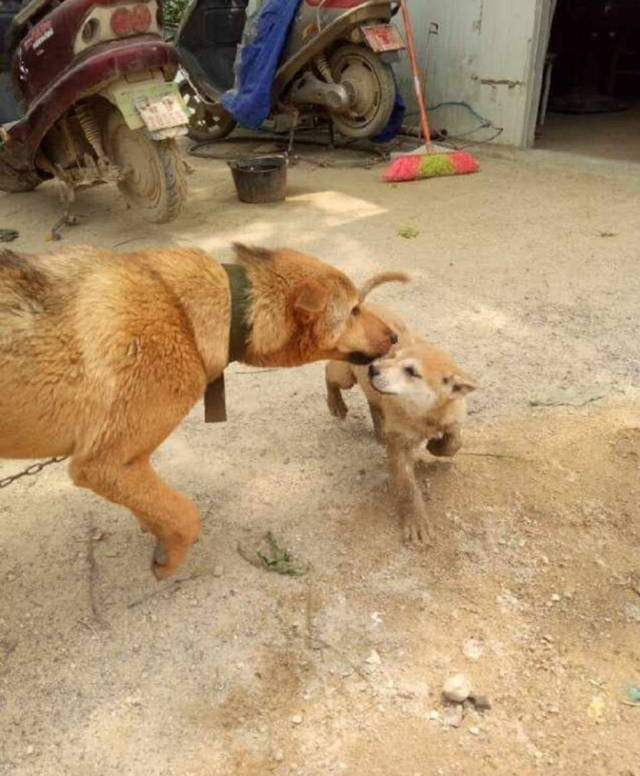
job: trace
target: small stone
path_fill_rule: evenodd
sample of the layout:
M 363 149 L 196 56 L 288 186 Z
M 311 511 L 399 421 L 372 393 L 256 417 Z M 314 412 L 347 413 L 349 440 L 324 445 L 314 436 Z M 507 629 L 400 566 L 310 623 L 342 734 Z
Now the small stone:
M 471 699 L 476 709 L 482 711 L 486 710 L 490 710 L 492 706 L 490 700 L 487 695 L 478 694 L 474 694 Z
M 277 762 L 282 762 L 284 758 L 284 754 L 281 750 L 277 750 L 274 754 L 274 760 Z
M 429 715 L 429 719 L 435 721 L 439 720 L 440 719 L 440 715 L 438 711 L 436 710 L 432 710 Z
M 463 643 L 463 653 L 468 659 L 476 661 L 483 655 L 483 646 L 477 639 L 470 637 Z
M 223 574 L 223 567 L 220 565 L 218 565 L 214 567 L 213 573 L 214 577 L 221 577 Z
M 32 755 L 34 752 L 34 747 L 35 746 L 29 745 L 26 750 L 27 755 Z
M 371 651 L 370 655 L 366 658 L 364 662 L 370 665 L 380 665 L 382 661 L 380 655 L 375 649 Z
M 302 723 L 303 721 L 303 716 L 300 714 L 296 714 L 291 717 L 291 721 L 294 725 L 298 725 Z
M 380 613 L 378 612 L 373 612 L 370 616 L 371 619 L 374 626 L 379 626 L 382 622 L 382 617 Z
M 551 601 L 554 602 L 558 602 L 561 600 L 561 596 L 559 594 L 555 593 L 551 595 Z
M 479 728 L 476 726 L 471 726 L 469 729 L 469 733 L 475 736 L 478 736 L 480 732 Z
M 449 701 L 456 703 L 462 703 L 468 698 L 471 693 L 471 686 L 467 677 L 462 674 L 455 674 L 447 679 L 444 684 L 442 690 L 443 696 Z
M 444 724 L 451 727 L 458 728 L 462 724 L 464 712 L 462 705 L 458 704 L 449 708 L 444 716 Z

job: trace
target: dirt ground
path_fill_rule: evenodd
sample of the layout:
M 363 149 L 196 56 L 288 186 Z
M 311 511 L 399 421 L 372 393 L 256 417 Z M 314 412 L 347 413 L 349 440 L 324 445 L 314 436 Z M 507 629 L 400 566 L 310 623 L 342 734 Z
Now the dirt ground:
M 382 450 L 375 445 L 362 398 L 352 391 L 348 419 L 340 424 L 325 410 L 322 365 L 274 371 L 235 366 L 228 371 L 229 422 L 205 426 L 199 405 L 155 456 L 160 473 L 195 499 L 204 514 L 204 535 L 176 581 L 159 584 L 149 574 L 151 542 L 126 512 L 70 485 L 63 464 L 11 485 L 0 496 L 0 775 L 5 776 L 442 776 L 530 773 L 640 776 L 640 709 L 628 700 L 628 685 L 640 684 L 640 491 L 639 176 L 633 167 L 545 153 L 484 152 L 480 175 L 388 187 L 378 182 L 379 171 L 298 165 L 290 170 L 290 197 L 282 206 L 247 206 L 236 202 L 227 168 L 222 162 L 196 160 L 191 203 L 179 221 L 161 228 L 142 225 L 109 186 L 81 193 L 77 210 L 86 217 L 65 239 L 123 249 L 156 244 L 196 244 L 227 259 L 230 240 L 288 245 L 318 254 L 360 281 L 381 268 L 406 269 L 415 277 L 411 287 L 382 287 L 376 295 L 453 353 L 482 386 L 472 397 L 465 447 L 452 462 L 427 462 L 423 469 L 437 544 L 426 552 L 404 548 L 393 512 Z M 19 229 L 18 250 L 45 250 L 47 228 L 59 214 L 55 190 L 48 184 L 30 195 L 0 196 L 0 227 Z M 283 577 L 249 565 L 236 550 L 268 531 L 311 568 L 305 577 Z M 468 703 L 461 717 L 440 698 L 444 679 L 462 671 L 492 708 L 480 712 Z M 23 462 L 2 461 L 0 476 L 19 470 Z M 420 232 L 411 240 L 397 234 L 406 225 Z

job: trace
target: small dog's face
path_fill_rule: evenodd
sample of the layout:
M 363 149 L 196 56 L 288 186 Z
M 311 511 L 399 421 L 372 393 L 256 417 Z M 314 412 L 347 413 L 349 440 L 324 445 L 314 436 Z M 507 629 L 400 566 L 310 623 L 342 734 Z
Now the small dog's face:
M 437 408 L 442 407 L 451 401 L 462 398 L 476 387 L 447 354 L 422 342 L 393 350 L 388 357 L 375 361 L 369 368 L 369 381 L 374 389 L 384 395 L 394 396 L 397 403 L 410 415 L 422 416 Z

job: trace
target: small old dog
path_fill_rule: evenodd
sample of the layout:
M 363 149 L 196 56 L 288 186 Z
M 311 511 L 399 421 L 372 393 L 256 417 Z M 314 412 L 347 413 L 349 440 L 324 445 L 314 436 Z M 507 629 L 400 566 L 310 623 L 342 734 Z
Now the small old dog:
M 448 354 L 412 333 L 402 320 L 384 308 L 371 307 L 398 335 L 398 342 L 386 357 L 377 360 L 366 368 L 333 361 L 326 367 L 327 402 L 332 415 L 342 419 L 348 411 L 340 392 L 358 384 L 367 398 L 377 440 L 385 443 L 401 516 L 405 541 L 413 543 L 430 544 L 430 531 L 424 500 L 415 476 L 416 453 L 423 442 L 427 441 L 427 449 L 435 456 L 453 456 L 462 447 L 461 426 L 466 414 L 466 395 L 476 387 L 463 370 L 454 363 Z M 374 288 L 384 282 L 397 281 L 408 282 L 408 277 L 401 273 L 384 273 L 371 279 L 361 290 L 361 300 Z
M 0 251 L 0 458 L 71 457 L 70 472 L 73 482 L 131 510 L 143 527 L 158 539 L 152 568 L 158 578 L 173 575 L 200 533 L 198 508 L 187 497 L 168 486 L 152 469 L 149 458 L 232 360 L 260 366 L 294 366 L 328 358 L 366 364 L 386 353 L 397 338 L 388 325 L 362 305 L 356 287 L 342 272 L 310 256 L 286 249 L 271 250 L 235 245 L 236 263 L 222 266 L 199 249 L 150 249 L 120 254 L 94 247 L 72 247 L 54 254 L 31 255 Z

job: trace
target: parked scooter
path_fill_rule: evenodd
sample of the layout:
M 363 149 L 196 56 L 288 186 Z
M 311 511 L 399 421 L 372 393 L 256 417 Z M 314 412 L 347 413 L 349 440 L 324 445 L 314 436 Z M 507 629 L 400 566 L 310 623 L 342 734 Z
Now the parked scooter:
M 0 14 L 0 31 L 4 23 L 5 33 L 0 90 L 0 190 L 11 192 L 29 191 L 46 179 L 55 178 L 62 182 L 68 209 L 75 188 L 111 181 L 116 182 L 126 201 L 150 222 L 163 223 L 176 217 L 185 199 L 187 169 L 177 147 L 175 137 L 186 133 L 188 113 L 174 80 L 178 64 L 176 50 L 162 40 L 160 12 L 155 0 L 32 0 L 26 4 L 8 3 Z
M 274 122 L 277 131 L 290 128 L 292 116 L 321 115 L 330 118 L 335 128 L 348 138 L 369 138 L 377 135 L 388 125 L 394 106 L 396 87 L 390 63 L 398 59 L 398 52 L 406 46 L 390 19 L 398 8 L 389 0 L 300 0 L 284 46 L 282 57 L 271 86 L 271 112 L 268 118 Z M 184 15 L 176 37 L 176 43 L 184 72 L 179 77 L 182 95 L 192 111 L 188 135 L 197 140 L 220 140 L 234 129 L 236 122 L 220 103 L 221 96 L 234 86 L 236 57 L 247 19 L 248 0 L 192 0 Z

